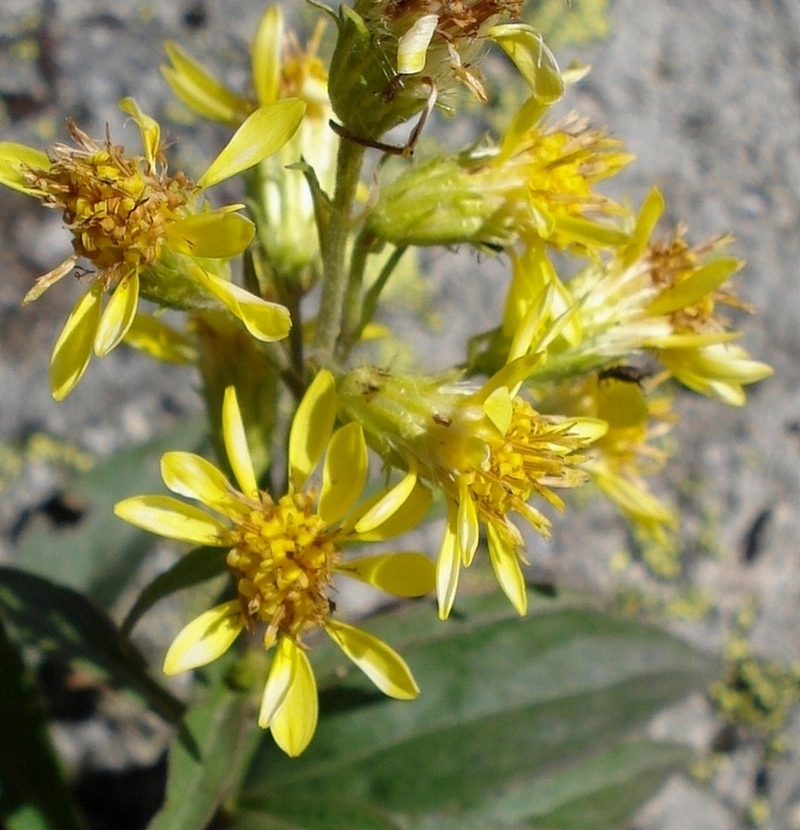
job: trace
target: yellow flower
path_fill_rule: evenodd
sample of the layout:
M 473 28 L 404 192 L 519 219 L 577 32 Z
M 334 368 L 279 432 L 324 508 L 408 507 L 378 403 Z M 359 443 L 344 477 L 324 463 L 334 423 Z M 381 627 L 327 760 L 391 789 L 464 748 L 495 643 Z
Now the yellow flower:
M 306 103 L 306 115 L 293 137 L 276 153 L 255 168 L 247 191 L 255 196 L 249 206 L 256 220 L 256 240 L 266 257 L 269 269 L 283 278 L 300 280 L 304 291 L 314 282 L 320 269 L 318 236 L 311 191 L 301 170 L 289 167 L 301 160 L 311 168 L 322 190 L 332 193 L 335 183 L 335 163 L 338 138 L 329 126 L 332 111 L 327 91 L 327 70 L 317 53 L 324 29 L 323 20 L 317 27 L 306 49 L 302 49 L 293 33 L 285 31 L 280 6 L 267 6 L 255 34 L 251 51 L 253 96 L 245 97 L 231 91 L 175 42 L 164 43 L 170 64 L 161 69 L 173 92 L 188 106 L 202 116 L 237 127 L 256 106 L 266 106 L 287 98 L 295 98 Z
M 552 488 L 577 486 L 587 477 L 577 466 L 584 458 L 577 453 L 605 432 L 604 422 L 588 418 L 563 418 L 541 414 L 517 394 L 520 378 L 530 371 L 531 361 L 524 357 L 507 365 L 480 388 L 428 378 L 395 375 L 366 367 L 352 371 L 342 382 L 340 390 L 344 410 L 362 421 L 385 457 L 405 465 L 422 480 L 444 492 L 447 504 L 447 523 L 437 562 L 437 593 L 440 617 L 445 620 L 453 605 L 461 566 L 469 567 L 478 548 L 481 525 L 485 528 L 489 555 L 498 582 L 519 614 L 525 614 L 527 601 L 522 570 L 524 538 L 509 516 L 516 512 L 541 534 L 548 538 L 550 521 L 527 501 L 536 495 L 558 509 L 564 505 Z
M 731 257 L 711 257 L 717 250 L 730 242 L 730 237 L 714 239 L 692 248 L 684 239 L 685 228 L 679 227 L 667 242 L 653 242 L 649 239 L 651 231 L 664 209 L 663 197 L 655 189 L 643 205 L 630 243 L 591 298 L 592 307 L 610 300 L 618 305 L 620 316 L 607 328 L 611 341 L 624 337 L 627 328 L 633 335 L 632 348 L 649 348 L 677 380 L 694 390 L 733 405 L 742 405 L 746 399 L 742 386 L 769 377 L 773 371 L 767 364 L 751 359 L 744 349 L 732 343 L 740 334 L 728 330 L 729 320 L 717 313 L 719 304 L 748 309 L 725 285 L 732 274 L 739 270 L 743 263 Z
M 69 121 L 69 129 L 76 146 L 56 145 L 51 156 L 18 144 L 0 143 L 0 183 L 40 199 L 45 206 L 59 210 L 72 234 L 73 255 L 38 281 L 22 302 L 28 304 L 86 259 L 95 269 L 92 285 L 75 306 L 54 347 L 51 363 L 51 387 L 55 399 L 63 399 L 81 379 L 93 352 L 99 356 L 106 355 L 124 339 L 136 315 L 140 296 L 163 305 L 185 308 L 222 307 L 240 319 L 254 337 L 265 341 L 285 338 L 291 323 L 286 309 L 248 293 L 210 270 L 209 258 L 223 261 L 243 251 L 253 236 L 253 224 L 236 212 L 236 205 L 210 210 L 196 203 L 206 189 L 250 167 L 281 147 L 295 133 L 305 107 L 297 100 L 285 100 L 253 112 L 194 186 L 183 174 L 169 175 L 160 143 L 160 128 L 156 121 L 141 112 L 134 100 L 126 97 L 119 106 L 134 119 L 141 133 L 144 156 L 125 156 L 122 147 L 112 144 L 108 136 L 101 141 L 93 140 Z M 105 293 L 112 295 L 103 310 Z
M 562 96 L 564 84 L 555 59 L 536 30 L 522 23 L 509 21 L 519 17 L 522 0 L 464 0 L 457 2 L 421 0 L 357 0 L 352 7 L 342 6 L 337 20 L 338 37 L 331 63 L 329 89 L 334 110 L 350 137 L 365 144 L 373 144 L 388 130 L 422 112 L 424 118 L 434 105 L 452 112 L 454 93 L 459 87 L 466 87 L 478 101 L 485 102 L 487 97 L 477 63 L 486 42 L 495 41 L 505 50 L 530 86 L 534 98 L 541 103 L 552 103 Z
M 346 559 L 341 546 L 347 543 L 385 539 L 410 529 L 427 509 L 430 495 L 408 475 L 392 489 L 356 507 L 367 477 L 367 449 L 360 425 L 352 423 L 333 431 L 337 402 L 333 376 L 325 370 L 316 377 L 296 412 L 289 439 L 289 492 L 276 500 L 258 487 L 233 386 L 226 391 L 223 407 L 223 439 L 238 490 L 217 468 L 199 456 L 183 452 L 168 452 L 162 459 L 162 478 L 174 493 L 197 500 L 223 517 L 217 517 L 170 496 L 140 496 L 116 504 L 115 513 L 127 521 L 161 535 L 197 544 L 230 548 L 226 563 L 235 580 L 237 597 L 201 614 L 178 634 L 165 657 L 164 672 L 172 674 L 208 664 L 226 651 L 244 628 L 260 635 L 265 650 L 276 647 L 259 713 L 259 726 L 271 729 L 278 745 L 291 756 L 299 755 L 312 739 L 317 719 L 316 686 L 303 639 L 312 630 L 322 628 L 355 664 L 386 694 L 399 699 L 414 699 L 419 691 L 407 665 L 390 647 L 368 633 L 332 618 L 333 604 L 328 595 L 334 574 L 343 574 L 403 597 L 424 595 L 434 587 L 434 564 L 424 555 L 404 552 Z M 310 479 L 324 451 L 319 492 Z
M 449 245 L 467 242 L 477 246 L 510 248 L 517 244 L 546 243 L 555 247 L 617 247 L 629 239 L 619 228 L 600 222 L 595 217 L 623 213 L 620 207 L 594 190 L 595 183 L 613 175 L 632 158 L 623 151 L 621 142 L 588 127 L 584 120 L 572 116 L 550 127 L 529 123 L 531 116 L 529 105 L 524 106 L 499 145 L 489 144 L 456 156 L 438 158 L 416 166 L 383 187 L 367 219 L 367 227 L 377 236 L 398 245 Z
M 509 329 L 539 303 L 545 290 L 553 285 L 557 301 L 551 308 L 551 319 L 560 319 L 562 337 L 551 341 L 546 360 L 536 372 L 537 381 L 569 378 L 625 361 L 632 354 L 645 349 L 655 355 L 674 378 L 690 388 L 729 404 L 740 405 L 746 400 L 742 386 L 768 377 L 773 371 L 767 364 L 751 359 L 745 349 L 732 343 L 740 334 L 728 330 L 728 320 L 718 312 L 721 305 L 746 308 L 724 285 L 742 264 L 737 258 L 713 255 L 731 240 L 722 237 L 691 248 L 684 239 L 684 229 L 679 227 L 672 238 L 663 243 L 651 241 L 651 233 L 663 211 L 664 199 L 656 189 L 646 199 L 627 243 L 606 260 L 596 258 L 565 286 L 558 284 L 554 272 L 539 249 L 533 248 L 525 268 L 516 274 L 506 311 Z
M 658 443 L 669 431 L 676 418 L 671 409 L 670 396 L 653 391 L 663 376 L 645 381 L 637 370 L 624 366 L 615 366 L 548 393 L 538 405 L 545 411 L 554 411 L 599 418 L 608 424 L 608 431 L 593 443 L 582 466 L 592 480 L 627 518 L 643 541 L 666 546 L 671 531 L 678 525 L 673 511 L 652 493 L 647 484 L 646 477 L 660 472 L 667 456 Z

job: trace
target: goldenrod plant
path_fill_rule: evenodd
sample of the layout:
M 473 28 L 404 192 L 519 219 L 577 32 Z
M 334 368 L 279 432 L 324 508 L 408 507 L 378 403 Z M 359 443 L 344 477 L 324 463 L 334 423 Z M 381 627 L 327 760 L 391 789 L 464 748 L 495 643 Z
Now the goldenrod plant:
M 83 826 L 42 732 L 25 737 L 44 718 L 21 655 L 63 645 L 177 726 L 170 750 L 166 799 L 151 828 L 256 827 L 349 828 L 567 826 L 591 810 L 593 829 L 618 827 L 665 776 L 687 760 L 687 749 L 630 735 L 659 707 L 709 679 L 710 662 L 664 632 L 603 613 L 596 600 L 565 593 L 548 598 L 530 587 L 526 538 L 555 536 L 576 488 L 605 495 L 640 539 L 674 547 L 679 515 L 649 481 L 664 466 L 676 389 L 706 395 L 710 405 L 744 405 L 747 387 L 772 373 L 743 349 L 724 308 L 747 309 L 731 282 L 741 266 L 725 236 L 692 244 L 685 227 L 663 228 L 664 197 L 654 188 L 638 209 L 603 194 L 603 183 L 635 161 L 620 138 L 561 107 L 586 70 L 562 71 L 522 0 L 359 0 L 335 9 L 313 3 L 319 21 L 306 43 L 286 26 L 280 6 L 267 6 L 252 41 L 250 84 L 230 90 L 181 43 L 165 43 L 163 77 L 183 105 L 230 130 L 228 141 L 199 177 L 170 170 L 158 122 L 127 97 L 119 105 L 140 133 L 140 154 L 126 152 L 116 136 L 91 137 L 69 120 L 69 142 L 45 149 L 0 142 L 0 182 L 60 212 L 74 252 L 33 284 L 24 305 L 74 272 L 85 287 L 53 348 L 50 377 L 55 400 L 74 393 L 91 360 L 124 345 L 197 373 L 207 407 L 205 428 L 159 442 L 161 483 L 141 455 L 119 462 L 125 471 L 100 497 L 109 517 L 94 565 L 77 558 L 72 573 L 9 567 L 0 572 L 0 644 L 16 753 L 27 764 L 24 787 L 3 750 L 3 821 L 10 828 Z M 507 270 L 502 316 L 470 341 L 459 363 L 445 369 L 381 360 L 381 344 L 409 336 L 386 328 L 389 287 L 416 251 L 461 247 L 474 251 L 465 293 L 491 256 Z M 202 583 L 213 586 L 162 655 L 165 676 L 195 672 L 193 692 L 179 700 L 149 672 L 128 636 L 156 602 Z M 525 100 L 500 131 L 457 150 L 436 144 L 436 118 L 470 118 L 496 94 L 483 57 L 491 49 L 516 72 Z M 176 564 L 146 587 L 119 631 L 98 606 L 109 599 L 100 574 L 124 570 L 156 536 L 182 544 Z M 354 624 L 343 583 L 350 579 L 397 598 L 387 611 Z M 218 204 L 212 188 L 227 179 L 240 181 L 241 203 Z M 50 606 L 46 624 L 28 625 L 31 610 Z M 342 653 L 369 681 L 350 672 Z

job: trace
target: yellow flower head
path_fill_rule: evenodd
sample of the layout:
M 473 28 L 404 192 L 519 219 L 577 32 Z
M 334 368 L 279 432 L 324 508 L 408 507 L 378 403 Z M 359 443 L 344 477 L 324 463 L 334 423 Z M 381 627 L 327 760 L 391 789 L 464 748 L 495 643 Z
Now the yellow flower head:
M 258 227 L 257 242 L 265 256 L 268 267 L 279 278 L 300 282 L 303 291 L 310 287 L 320 270 L 318 237 L 312 195 L 302 171 L 294 166 L 302 159 L 311 169 L 324 192 L 332 192 L 335 184 L 335 164 L 338 139 L 328 124 L 333 114 L 327 90 L 327 70 L 317 53 L 324 29 L 322 20 L 304 50 L 294 33 L 286 30 L 280 6 L 266 7 L 255 34 L 251 51 L 253 94 L 244 97 L 229 89 L 176 43 L 167 41 L 165 48 L 170 64 L 161 69 L 173 92 L 199 115 L 234 126 L 238 125 L 258 106 L 267 106 L 281 100 L 296 99 L 306 104 L 306 114 L 296 133 L 281 149 L 255 168 L 247 190 L 258 195 L 250 206 Z
M 103 357 L 123 340 L 135 319 L 140 296 L 163 305 L 186 308 L 223 307 L 240 319 L 254 336 L 264 341 L 285 338 L 290 326 L 288 311 L 241 290 L 219 275 L 208 272 L 210 258 L 223 261 L 244 251 L 253 236 L 253 224 L 236 212 L 238 205 L 209 211 L 196 203 L 203 190 L 254 164 L 283 145 L 298 127 L 304 108 L 299 101 L 287 101 L 254 112 L 195 185 L 184 174 L 169 175 L 160 142 L 160 125 L 141 111 L 132 99 L 123 99 L 120 107 L 134 118 L 140 131 L 144 150 L 142 155 L 128 155 L 107 136 L 101 141 L 93 140 L 69 121 L 69 130 L 76 146 L 56 145 L 51 156 L 21 145 L 0 142 L 0 182 L 37 198 L 46 206 L 60 211 L 72 236 L 73 255 L 39 280 L 22 302 L 31 302 L 85 260 L 95 268 L 93 283 L 75 307 L 55 345 L 51 363 L 51 384 L 54 397 L 62 400 L 79 381 L 93 352 Z M 103 297 L 111 295 L 104 310 Z
M 485 526 L 490 558 L 499 584 L 520 614 L 526 613 L 526 595 L 521 567 L 524 539 L 510 517 L 514 512 L 522 516 L 542 535 L 549 536 L 550 523 L 542 513 L 527 502 L 536 495 L 559 509 L 564 505 L 552 488 L 577 486 L 587 477 L 578 468 L 581 450 L 606 431 L 604 422 L 587 418 L 564 418 L 542 415 L 518 395 L 517 366 L 509 366 L 477 390 L 464 384 L 443 383 L 437 379 L 393 375 L 366 367 L 353 371 L 340 386 L 344 409 L 361 419 L 385 455 L 407 465 L 418 477 L 444 493 L 448 507 L 447 524 L 437 563 L 437 589 L 440 617 L 447 618 L 454 602 L 460 566 L 470 566 L 479 543 L 480 527 Z
M 768 365 L 751 359 L 744 349 L 732 343 L 740 334 L 728 330 L 728 320 L 718 314 L 718 305 L 747 308 L 723 285 L 743 265 L 738 259 L 714 255 L 729 239 L 715 239 L 696 247 L 689 247 L 680 228 L 672 238 L 663 243 L 650 241 L 652 231 L 664 208 L 663 196 L 655 189 L 646 199 L 627 244 L 606 262 L 594 261 L 568 284 L 566 293 L 574 310 L 572 331 L 579 333 L 566 348 L 558 343 L 548 364 L 553 371 L 571 364 L 594 368 L 627 358 L 632 353 L 645 349 L 651 351 L 677 380 L 692 389 L 738 406 L 746 400 L 742 386 L 766 378 L 773 372 Z M 532 286 L 527 303 L 533 305 L 542 288 Z
M 549 128 L 537 124 L 521 129 L 512 126 L 500 145 L 490 145 L 453 157 L 437 158 L 409 170 L 382 188 L 368 219 L 368 226 L 375 235 L 399 245 L 449 245 L 467 242 L 477 246 L 508 247 L 537 240 L 559 248 L 574 246 L 614 247 L 628 240 L 618 228 L 598 222 L 595 217 L 622 213 L 619 206 L 593 189 L 599 181 L 612 176 L 632 158 L 622 150 L 622 143 L 588 127 L 584 121 L 573 117 Z
M 667 455 L 659 443 L 668 432 L 677 418 L 672 412 L 670 395 L 657 393 L 656 388 L 663 376 L 646 380 L 639 371 L 631 367 L 615 366 L 550 392 L 539 404 L 543 409 L 599 418 L 607 423 L 609 429 L 588 450 L 582 468 L 627 518 L 638 532 L 640 538 L 663 545 L 667 543 L 669 532 L 678 524 L 673 511 L 651 493 L 645 478 L 661 471 Z
M 458 2 L 430 0 L 358 0 L 351 8 L 342 5 L 337 21 L 338 37 L 330 68 L 330 92 L 334 111 L 352 137 L 370 143 L 380 138 L 383 133 L 435 104 L 451 111 L 453 94 L 458 87 L 466 87 L 481 103 L 487 100 L 480 72 L 476 64 L 487 41 L 497 42 L 507 53 L 531 87 L 534 98 L 550 104 L 562 95 L 564 84 L 554 57 L 536 30 L 524 24 L 507 22 L 519 17 L 522 0 L 462 0 Z
M 321 627 L 385 694 L 401 699 L 415 698 L 419 691 L 407 665 L 390 647 L 365 632 L 332 618 L 333 604 L 330 598 L 334 574 L 343 574 L 404 597 L 424 595 L 434 587 L 434 564 L 420 553 L 389 553 L 348 559 L 341 546 L 350 542 L 385 539 L 410 529 L 427 509 L 430 494 L 409 475 L 388 491 L 356 507 L 367 478 L 367 449 L 360 425 L 352 423 L 333 431 L 337 402 L 333 377 L 325 370 L 318 375 L 298 408 L 289 438 L 289 491 L 277 500 L 259 488 L 245 442 L 244 429 L 233 386 L 226 391 L 223 409 L 223 438 L 238 489 L 216 467 L 197 455 L 170 451 L 162 458 L 162 474 L 167 487 L 177 494 L 200 501 L 222 518 L 169 496 L 140 496 L 116 504 L 115 513 L 126 521 L 169 538 L 230 549 L 226 561 L 235 582 L 236 598 L 216 606 L 189 623 L 177 636 L 165 657 L 164 672 L 172 674 L 208 664 L 226 651 L 244 628 L 259 636 L 264 648 L 276 650 L 263 695 L 258 725 L 272 729 L 276 742 L 291 756 L 304 751 L 315 731 L 317 707 L 316 687 L 303 637 Z M 320 488 L 312 483 L 312 475 L 324 451 Z

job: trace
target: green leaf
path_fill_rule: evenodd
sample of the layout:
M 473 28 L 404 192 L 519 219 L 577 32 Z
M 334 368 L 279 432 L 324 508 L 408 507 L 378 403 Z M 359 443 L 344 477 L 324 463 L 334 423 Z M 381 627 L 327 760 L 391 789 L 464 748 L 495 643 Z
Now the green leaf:
M 277 796 L 251 809 L 247 805 L 242 805 L 229 829 L 232 830 L 324 830 L 340 830 L 344 828 L 351 830 L 403 830 L 403 826 L 396 823 L 388 816 L 372 807 L 329 797 L 319 797 L 312 795 Z
M 75 476 L 68 482 L 62 499 L 81 515 L 73 525 L 55 527 L 41 514 L 34 515 L 19 538 L 14 558 L 20 567 L 82 592 L 104 607 L 109 609 L 128 585 L 153 543 L 154 537 L 119 519 L 112 512 L 113 505 L 124 497 L 164 491 L 159 469 L 160 456 L 167 450 L 196 450 L 202 443 L 205 433 L 205 423 L 199 418 L 184 423 L 156 440 L 121 451 L 88 472 Z
M 250 758 L 260 731 L 256 724 L 256 700 L 249 684 L 238 684 L 235 679 L 236 655 L 233 650 L 197 674 L 199 693 L 194 704 L 188 711 L 182 723 L 184 737 L 171 746 L 168 761 L 168 776 L 164 806 L 149 825 L 147 830 L 197 830 L 208 826 L 218 809 L 238 783 L 243 766 Z M 256 659 L 257 668 L 262 668 L 260 660 Z
M 2 567 L 0 571 L 0 613 L 17 641 L 34 646 L 44 653 L 55 652 L 68 659 L 81 659 L 118 684 L 124 685 L 167 718 L 173 720 L 180 716 L 184 705 L 148 675 L 143 657 L 129 643 L 124 647 L 114 624 L 106 614 L 77 592 L 38 576 L 14 568 Z
M 74 811 L 70 793 L 48 734 L 46 720 L 32 677 L 25 667 L 15 646 L 8 637 L 0 618 L 0 734 L 2 738 L 2 750 L 0 754 L 0 825 L 10 830 L 79 830 L 82 826 Z
M 159 601 L 176 592 L 212 579 L 225 572 L 225 558 L 229 550 L 223 548 L 203 547 L 194 550 L 180 559 L 170 568 L 154 579 L 142 592 L 127 615 L 120 629 L 120 636 L 126 639 L 140 618 Z
M 590 827 L 594 830 L 617 830 L 622 827 L 643 801 L 657 790 L 667 776 L 687 766 L 693 756 L 690 747 L 669 743 L 657 743 L 646 740 L 631 740 L 606 748 L 600 753 L 568 768 L 534 782 L 521 799 L 515 794 L 515 803 L 508 801 L 504 804 L 505 811 L 529 813 L 531 806 L 535 805 L 534 827 L 538 830 L 571 830 L 582 827 Z
M 645 742 L 626 743 L 632 731 L 668 703 L 707 683 L 712 673 L 711 663 L 684 643 L 659 630 L 589 609 L 531 595 L 532 614 L 521 620 L 497 597 L 460 602 L 461 619 L 437 624 L 432 607 L 419 605 L 367 622 L 364 627 L 396 647 L 409 664 L 423 693 L 413 704 L 383 699 L 341 659 L 332 661 L 339 686 L 332 687 L 325 654 L 312 654 L 312 661 L 323 668 L 322 718 L 311 746 L 299 759 L 288 761 L 265 739 L 248 774 L 241 801 L 248 809 L 305 794 L 385 810 L 405 827 L 462 830 L 466 827 L 590 827 L 594 830 L 617 830 L 620 812 L 628 816 L 685 756 L 684 750 Z M 561 818 L 591 810 L 591 822 L 569 824 Z M 309 830 L 328 826 L 308 823 Z

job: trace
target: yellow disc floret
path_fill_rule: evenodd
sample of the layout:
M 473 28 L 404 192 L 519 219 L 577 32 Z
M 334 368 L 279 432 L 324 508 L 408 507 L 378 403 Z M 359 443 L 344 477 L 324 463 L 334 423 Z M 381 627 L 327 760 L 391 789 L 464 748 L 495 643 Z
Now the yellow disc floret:
M 70 133 L 77 146 L 56 145 L 53 161 L 48 170 L 31 170 L 28 174 L 31 187 L 40 193 L 43 204 L 61 211 L 65 222 L 73 234 L 72 246 L 76 254 L 89 260 L 101 271 L 105 287 L 110 287 L 131 274 L 153 263 L 158 257 L 167 227 L 182 217 L 182 210 L 192 192 L 192 183 L 181 174 L 171 177 L 166 174 L 166 166 L 148 162 L 144 156 L 125 157 L 121 146 L 113 145 L 107 136 L 103 142 L 94 141 L 70 121 Z
M 584 475 L 575 468 L 582 458 L 571 453 L 580 446 L 580 440 L 571 434 L 566 424 L 542 415 L 520 397 L 514 397 L 511 423 L 504 436 L 489 438 L 490 454 L 485 466 L 469 471 L 464 479 L 480 512 L 489 520 L 503 518 L 507 513 L 516 512 L 525 516 L 539 532 L 547 534 L 548 523 L 545 517 L 527 503 L 534 492 L 553 504 L 561 507 L 561 500 L 550 490 L 550 486 L 573 486 L 584 480 Z
M 242 518 L 231 532 L 234 547 L 228 554 L 227 563 L 237 579 L 237 586 L 243 617 L 252 629 L 259 621 L 267 626 L 264 641 L 265 647 L 270 647 L 279 632 L 295 641 L 305 632 L 318 627 L 331 615 L 331 603 L 326 594 L 334 567 L 340 558 L 339 549 L 331 542 L 326 523 L 314 510 L 314 496 L 307 493 L 294 493 L 283 496 L 276 504 L 267 494 L 262 494 L 262 506 Z

